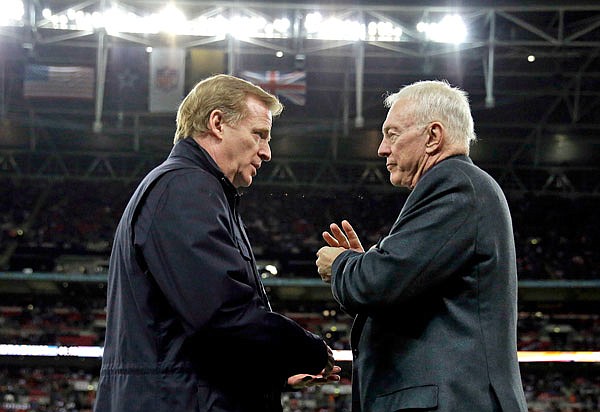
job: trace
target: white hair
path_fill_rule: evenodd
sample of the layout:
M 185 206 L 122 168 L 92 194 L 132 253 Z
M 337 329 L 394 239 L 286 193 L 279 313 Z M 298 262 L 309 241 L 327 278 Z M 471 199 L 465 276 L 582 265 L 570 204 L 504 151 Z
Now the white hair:
M 403 87 L 398 92 L 388 95 L 384 101 L 385 107 L 390 108 L 397 100 L 406 99 L 410 101 L 416 124 L 425 125 L 433 121 L 439 121 L 445 126 L 450 143 L 459 147 L 463 147 L 468 155 L 470 145 L 476 138 L 474 123 L 469 105 L 468 94 L 459 88 L 453 87 L 446 81 L 432 80 L 428 81 L 419 81 Z

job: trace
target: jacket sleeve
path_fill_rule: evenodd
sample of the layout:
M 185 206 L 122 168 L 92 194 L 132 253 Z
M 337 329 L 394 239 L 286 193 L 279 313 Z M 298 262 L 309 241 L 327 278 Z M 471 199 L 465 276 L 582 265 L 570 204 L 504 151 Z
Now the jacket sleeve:
M 268 310 L 262 305 L 248 272 L 249 263 L 241 253 L 231 232 L 231 222 L 227 201 L 220 183 L 212 176 L 195 171 L 162 178 L 148 198 L 147 204 L 156 201 L 155 211 L 151 219 L 143 225 L 148 227 L 146 233 L 136 234 L 136 246 L 141 249 L 149 270 L 160 289 L 179 317 L 187 334 L 191 336 L 200 335 L 203 340 L 210 340 L 213 346 L 235 347 L 239 357 L 248 356 L 262 358 L 261 366 L 268 372 L 276 372 L 288 377 L 297 373 L 319 373 L 327 364 L 327 352 L 325 343 L 321 338 L 305 330 L 292 320 Z
M 337 301 L 350 313 L 374 313 L 391 305 L 400 305 L 419 297 L 436 287 L 440 287 L 444 281 L 455 273 L 473 257 L 477 215 L 474 216 L 475 192 L 470 180 L 459 170 L 453 170 L 449 173 L 433 169 L 419 183 L 409 197 L 405 206 L 390 232 L 377 246 L 364 253 L 346 251 L 337 257 L 333 265 L 332 291 Z

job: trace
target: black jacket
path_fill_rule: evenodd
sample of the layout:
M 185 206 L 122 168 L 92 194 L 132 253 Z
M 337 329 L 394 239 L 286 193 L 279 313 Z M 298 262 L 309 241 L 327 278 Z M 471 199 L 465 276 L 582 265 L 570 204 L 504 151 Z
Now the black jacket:
M 353 412 L 382 412 L 411 410 L 445 412 L 527 412 L 518 364 L 516 341 L 517 306 L 517 280 L 515 251 L 511 219 L 505 198 L 499 186 L 466 156 L 455 156 L 442 161 L 424 174 L 408 198 L 389 234 L 375 247 L 363 254 L 352 251 L 343 252 L 334 262 L 332 285 L 334 296 L 348 311 L 357 315 L 351 336 L 354 359 L 353 394 Z
M 109 269 L 107 331 L 95 411 L 151 412 L 207 411 L 264 412 L 281 410 L 280 395 L 287 377 L 299 373 L 318 373 L 327 363 L 326 346 L 321 338 L 306 331 L 293 321 L 271 310 L 256 268 L 254 257 L 237 208 L 239 194 L 210 157 L 192 138 L 177 143 L 166 161 L 147 175 L 132 197 L 117 228 Z

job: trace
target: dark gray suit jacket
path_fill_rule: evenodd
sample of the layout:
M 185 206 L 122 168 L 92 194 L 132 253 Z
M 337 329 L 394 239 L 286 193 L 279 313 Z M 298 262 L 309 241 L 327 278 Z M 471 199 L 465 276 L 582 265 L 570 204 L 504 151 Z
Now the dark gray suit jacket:
M 332 287 L 334 296 L 344 309 L 357 316 L 352 330 L 353 366 L 353 412 L 412 410 L 446 412 L 527 411 L 516 352 L 517 280 L 514 242 L 510 214 L 504 195 L 495 181 L 465 156 L 455 156 L 440 162 L 423 176 L 408 198 L 389 234 L 375 247 L 363 254 L 352 251 L 345 251 L 334 261 Z

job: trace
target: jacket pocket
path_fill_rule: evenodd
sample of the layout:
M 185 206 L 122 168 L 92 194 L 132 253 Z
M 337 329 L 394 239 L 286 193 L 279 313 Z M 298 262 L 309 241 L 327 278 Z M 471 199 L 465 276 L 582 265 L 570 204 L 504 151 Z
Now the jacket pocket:
M 413 387 L 404 388 L 391 392 L 379 395 L 377 395 L 373 405 L 373 411 L 385 411 L 392 412 L 410 409 L 432 410 L 437 408 L 438 404 L 438 385 L 425 385 Z

